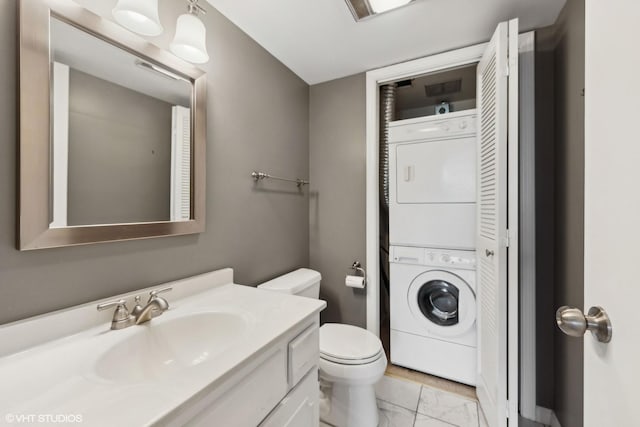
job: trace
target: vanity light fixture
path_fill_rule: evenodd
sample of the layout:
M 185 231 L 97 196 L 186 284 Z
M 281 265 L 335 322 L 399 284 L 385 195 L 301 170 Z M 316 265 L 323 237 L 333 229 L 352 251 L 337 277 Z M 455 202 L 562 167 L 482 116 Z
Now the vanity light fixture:
M 119 0 L 112 12 L 113 16 L 118 23 L 124 27 L 136 33 L 147 36 L 156 36 L 162 33 L 163 29 L 159 19 L 158 6 L 158 0 Z
M 199 64 L 208 62 L 209 58 L 206 47 L 206 29 L 202 21 L 197 17 L 198 13 L 206 14 L 206 10 L 199 5 L 197 0 L 188 0 L 188 13 L 179 16 L 177 20 L 176 31 L 174 38 L 170 45 L 170 50 L 177 56 L 189 62 Z
M 345 0 L 355 19 L 357 21 L 404 6 L 414 1 L 415 0 Z

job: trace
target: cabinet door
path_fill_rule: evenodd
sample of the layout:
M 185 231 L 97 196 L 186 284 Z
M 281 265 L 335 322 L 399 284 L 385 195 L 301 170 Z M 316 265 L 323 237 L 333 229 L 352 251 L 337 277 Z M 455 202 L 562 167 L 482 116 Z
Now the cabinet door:
M 319 388 L 317 367 L 310 371 L 292 391 L 287 395 L 260 425 L 260 427 L 315 427 L 319 426 Z

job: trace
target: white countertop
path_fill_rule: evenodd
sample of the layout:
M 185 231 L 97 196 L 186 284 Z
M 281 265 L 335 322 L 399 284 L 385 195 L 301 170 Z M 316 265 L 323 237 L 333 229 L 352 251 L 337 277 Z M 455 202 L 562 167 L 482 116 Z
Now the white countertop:
M 110 330 L 110 321 L 0 358 L 0 425 L 15 425 L 17 421 L 10 416 L 37 415 L 80 415 L 83 425 L 98 426 L 129 425 L 141 426 L 154 424 L 181 407 L 197 393 L 205 389 L 213 389 L 260 354 L 261 350 L 306 319 L 319 313 L 327 304 L 323 301 L 264 291 L 254 288 L 228 283 L 178 299 L 172 299 L 172 293 L 164 295 L 171 305 L 167 312 L 144 325 L 134 326 L 121 330 Z M 116 381 L 101 377 L 95 368 L 101 356 L 120 342 L 144 333 L 144 329 L 178 317 L 199 312 L 229 312 L 242 317 L 247 325 L 246 330 L 222 352 L 207 354 L 200 363 L 174 374 L 162 376 L 151 381 L 135 377 Z M 29 332 L 29 320 L 8 325 L 0 333 L 0 339 L 11 336 L 9 327 L 20 328 L 20 332 Z M 46 316 L 40 316 L 35 320 L 40 328 L 46 323 Z M 67 317 L 73 315 L 73 310 L 66 310 Z

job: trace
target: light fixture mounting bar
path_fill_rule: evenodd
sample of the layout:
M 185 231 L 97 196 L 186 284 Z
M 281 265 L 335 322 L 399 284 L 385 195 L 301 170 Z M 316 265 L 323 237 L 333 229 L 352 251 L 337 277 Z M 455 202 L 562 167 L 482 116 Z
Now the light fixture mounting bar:
M 347 5 L 349 8 L 355 20 L 358 21 L 368 17 L 374 14 L 367 0 L 345 0 Z
M 149 62 L 140 60 L 135 61 L 135 65 L 141 68 L 158 74 L 166 78 L 173 80 L 189 81 L 184 78 L 178 75 L 159 66 Z
M 201 14 L 206 15 L 207 11 L 201 6 L 198 4 L 198 0 L 188 0 L 189 5 L 188 6 L 188 12 L 194 15 L 198 15 L 198 13 L 203 13 Z
M 345 0 L 355 20 L 360 21 L 405 6 L 415 1 L 416 0 Z

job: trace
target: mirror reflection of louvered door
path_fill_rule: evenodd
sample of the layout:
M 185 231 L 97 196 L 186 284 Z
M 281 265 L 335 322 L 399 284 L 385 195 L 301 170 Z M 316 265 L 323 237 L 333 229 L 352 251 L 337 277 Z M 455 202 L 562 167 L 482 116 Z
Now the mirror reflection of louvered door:
M 507 342 L 507 292 L 508 278 L 507 273 L 508 251 L 508 170 L 509 124 L 514 117 L 509 117 L 509 53 L 510 48 L 509 35 L 514 33 L 517 40 L 517 21 L 499 24 L 478 66 L 477 73 L 478 85 L 478 175 L 477 246 L 478 323 L 478 372 L 477 393 L 479 401 L 490 427 L 507 427 L 507 373 L 508 365 Z M 516 42 L 515 59 L 518 55 Z M 514 109 L 517 116 L 517 104 Z M 515 30 L 510 25 L 516 25 Z
M 171 221 L 186 221 L 191 219 L 191 109 L 180 106 L 172 106 L 172 148 L 171 171 L 171 181 L 170 216 Z

